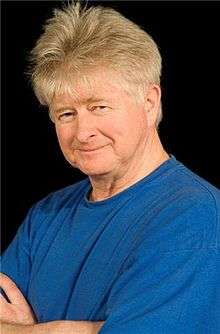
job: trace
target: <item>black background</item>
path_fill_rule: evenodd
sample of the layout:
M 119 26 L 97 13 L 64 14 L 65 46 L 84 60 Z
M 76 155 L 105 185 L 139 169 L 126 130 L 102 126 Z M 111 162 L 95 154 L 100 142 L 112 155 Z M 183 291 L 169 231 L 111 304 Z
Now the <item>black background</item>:
M 196 1 L 177 2 L 173 1 L 139 1 L 95 1 L 90 3 L 107 5 L 113 7 L 146 29 L 153 37 L 158 44 L 163 58 L 163 77 L 162 82 L 164 118 L 160 127 L 160 136 L 166 149 L 195 172 L 216 186 L 220 188 L 219 139 L 219 96 L 220 60 L 219 43 L 220 21 L 220 3 L 208 1 L 204 2 Z M 62 2 L 46 1 L 2 1 L 2 144 L 2 251 L 8 245 L 31 205 L 49 193 L 85 177 L 77 170 L 72 168 L 64 159 L 58 145 L 53 126 L 50 122 L 46 110 L 39 105 L 24 74 L 27 64 L 27 55 L 42 31 L 42 23 L 51 15 L 53 7 L 61 7 Z

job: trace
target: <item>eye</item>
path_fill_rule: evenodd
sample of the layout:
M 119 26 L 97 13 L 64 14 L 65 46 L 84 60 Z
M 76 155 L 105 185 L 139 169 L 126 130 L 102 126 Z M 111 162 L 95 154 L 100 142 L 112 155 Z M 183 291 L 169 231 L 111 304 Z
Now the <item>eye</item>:
M 65 111 L 67 112 L 63 112 L 58 115 L 58 121 L 62 123 L 66 123 L 71 122 L 74 118 L 76 113 L 73 111 Z
M 94 106 L 90 109 L 93 111 L 99 111 L 97 112 L 101 111 L 99 112 L 105 111 L 109 108 L 108 107 L 103 105 L 99 105 L 101 106 Z

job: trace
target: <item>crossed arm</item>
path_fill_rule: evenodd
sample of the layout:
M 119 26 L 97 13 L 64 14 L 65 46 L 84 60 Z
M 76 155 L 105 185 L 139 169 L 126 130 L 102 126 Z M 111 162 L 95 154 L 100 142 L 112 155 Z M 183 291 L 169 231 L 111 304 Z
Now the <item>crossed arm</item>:
M 0 274 L 0 285 L 10 302 L 9 302 L 0 294 L 0 312 L 1 330 L 1 334 L 70 334 L 97 334 L 101 328 L 104 323 L 100 321 L 98 322 L 82 321 L 53 321 L 45 323 L 37 323 L 33 312 L 30 306 L 20 291 L 12 280 L 4 274 Z

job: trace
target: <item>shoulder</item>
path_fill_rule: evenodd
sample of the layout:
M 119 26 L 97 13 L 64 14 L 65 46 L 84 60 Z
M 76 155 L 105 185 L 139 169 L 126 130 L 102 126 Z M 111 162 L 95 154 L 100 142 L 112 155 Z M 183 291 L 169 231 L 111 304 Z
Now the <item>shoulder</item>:
M 156 195 L 153 199 L 153 204 L 150 211 L 147 212 L 145 219 L 146 223 L 137 243 L 136 246 L 141 248 L 144 252 L 156 249 L 159 251 L 170 251 L 168 252 L 196 249 L 219 248 L 220 240 L 220 191 L 215 187 L 194 173 L 178 161 L 175 161 L 173 166 L 159 181 L 152 189 L 155 190 Z
M 220 201 L 220 190 L 216 187 L 198 175 L 183 164 L 181 162 L 177 161 L 176 161 L 178 168 L 179 166 L 177 174 L 178 178 L 181 182 L 181 185 L 184 185 L 184 187 L 188 187 L 190 189 L 197 190 L 195 191 L 200 192 L 204 194 L 208 194 L 216 201 Z
M 34 205 L 34 210 L 39 210 L 43 213 L 47 213 L 58 210 L 70 207 L 74 204 L 74 202 L 80 199 L 84 196 L 85 196 L 87 191 L 89 187 L 89 182 L 88 178 L 58 190 L 50 193 Z
M 50 193 L 45 197 L 33 205 L 28 212 L 24 221 L 22 225 L 22 229 L 26 229 L 30 239 L 35 238 L 36 234 L 41 237 L 50 230 L 55 228 L 59 226 L 61 221 L 67 216 L 69 211 L 74 209 L 82 198 L 85 196 L 90 186 L 89 179 L 87 178 L 83 180 L 74 184 Z
M 184 202 L 188 210 L 187 210 L 195 221 L 199 221 L 202 220 L 207 223 L 210 229 L 210 224 L 215 226 L 220 224 L 220 190 L 202 178 L 183 165 L 184 164 L 179 163 L 180 168 L 178 170 L 176 177 L 178 183 L 179 191 L 182 195 L 182 200 L 180 203 Z
M 193 172 L 183 164 L 176 160 L 174 160 L 172 169 L 170 169 L 170 173 L 165 176 L 161 181 L 163 190 L 165 190 L 161 192 L 164 200 L 166 198 L 168 203 L 170 201 L 174 209 L 180 209 L 186 206 L 195 206 L 195 209 L 200 207 L 207 210 L 211 213 L 215 215 L 219 215 L 220 207 L 220 190 Z

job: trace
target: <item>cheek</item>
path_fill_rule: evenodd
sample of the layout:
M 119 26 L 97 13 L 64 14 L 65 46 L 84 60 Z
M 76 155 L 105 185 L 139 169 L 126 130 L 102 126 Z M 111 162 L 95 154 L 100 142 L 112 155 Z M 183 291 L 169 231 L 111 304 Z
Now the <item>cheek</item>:
M 121 145 L 122 149 L 127 152 L 128 155 L 134 153 L 141 144 L 142 143 L 144 143 L 148 135 L 148 129 L 146 116 L 147 115 L 139 113 L 141 114 L 133 114 L 131 115 L 126 123 L 124 123 L 123 128 L 121 127 L 122 134 Z
M 115 142 L 120 141 L 122 145 L 126 145 L 129 143 L 135 142 L 139 140 L 139 138 L 146 134 L 147 130 L 147 119 L 145 114 L 143 113 L 139 113 L 137 114 L 135 110 L 134 111 L 130 113 L 127 117 L 119 117 L 113 122 L 109 122 L 107 127 L 106 125 L 106 133 L 109 133 L 115 141 Z
M 58 140 L 59 143 L 62 148 L 67 146 L 71 144 L 73 140 L 74 136 L 73 129 L 60 127 L 56 127 L 56 133 Z
M 122 119 L 123 118 L 118 117 L 117 120 L 111 121 L 108 122 L 103 129 L 103 134 L 111 140 L 112 144 L 112 149 L 114 153 L 119 159 L 123 159 L 130 155 L 131 148 L 132 142 L 131 135 L 132 129 L 131 129 L 129 124 Z
M 112 142 L 115 147 L 116 144 L 116 147 L 124 136 L 125 133 L 124 132 L 125 130 L 122 122 L 121 124 L 119 120 L 116 121 L 115 119 L 114 121 L 110 120 L 104 124 L 103 125 L 100 129 L 102 133 L 105 137 L 109 138 L 111 142 Z

